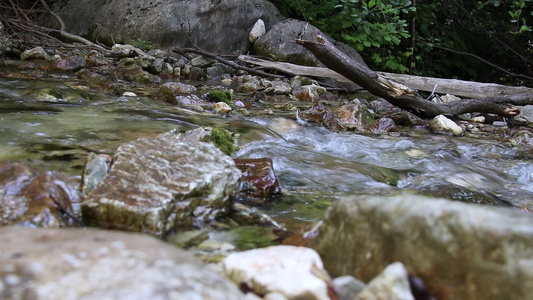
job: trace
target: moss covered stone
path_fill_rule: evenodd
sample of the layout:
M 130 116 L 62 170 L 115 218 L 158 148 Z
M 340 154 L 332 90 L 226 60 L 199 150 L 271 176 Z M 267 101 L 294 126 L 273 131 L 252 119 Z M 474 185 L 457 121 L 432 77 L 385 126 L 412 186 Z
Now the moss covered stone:
M 232 95 L 230 91 L 226 91 L 214 90 L 216 91 L 212 91 L 207 94 L 207 99 L 211 102 L 223 102 L 227 104 L 231 107 L 234 108 L 234 106 L 232 102 Z
M 215 146 L 217 147 L 226 154 L 229 155 L 236 151 L 236 147 L 234 143 L 234 139 L 231 133 L 227 129 L 221 128 L 213 128 L 211 135 L 212 140 Z

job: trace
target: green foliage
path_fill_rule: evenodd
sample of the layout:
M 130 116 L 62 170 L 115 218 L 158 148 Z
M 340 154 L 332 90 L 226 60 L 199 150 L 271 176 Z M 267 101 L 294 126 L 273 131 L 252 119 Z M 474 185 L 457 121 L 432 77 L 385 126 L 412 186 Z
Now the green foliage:
M 230 155 L 237 150 L 234 139 L 231 133 L 227 129 L 221 128 L 213 128 L 211 133 L 211 137 L 214 144 L 214 145 L 227 155 Z
M 230 91 L 224 91 L 216 90 L 208 93 L 206 97 L 211 102 L 224 102 L 233 108 L 234 106 L 232 102 L 232 95 Z
M 281 11 L 306 20 L 337 39 L 345 42 L 360 52 L 374 68 L 399 72 L 409 71 L 406 66 L 407 56 L 405 55 L 406 49 L 402 49 L 401 42 L 409 37 L 407 19 L 410 12 L 416 11 L 410 0 L 347 0 L 333 1 L 294 0 L 290 1 L 272 1 L 279 6 Z M 368 61 L 369 57 L 373 61 Z
M 144 40 L 140 38 L 137 38 L 133 46 L 134 46 L 144 51 L 148 51 L 152 49 L 152 47 L 151 42 Z
M 521 34 L 533 31 L 532 27 L 527 24 L 531 24 L 531 19 L 527 23 L 526 18 L 532 18 L 529 16 L 533 16 L 533 11 L 530 11 L 528 17 L 527 9 L 531 9 L 531 6 L 527 7 L 526 4 L 533 5 L 533 0 L 515 0 L 511 1 L 503 1 L 507 6 L 503 8 L 509 15 L 511 17 L 508 24 L 511 24 L 510 33 L 515 34 Z M 491 5 L 496 8 L 499 8 L 502 3 L 497 0 L 490 0 L 486 1 L 478 1 L 478 8 L 481 9 L 488 5 Z
M 532 32 L 533 0 L 484 0 L 480 1 L 460 0 L 418 1 L 415 8 L 409 0 L 271 0 L 285 16 L 308 21 L 336 39 L 347 43 L 359 51 L 371 68 L 377 70 L 391 70 L 395 72 L 406 72 L 410 68 L 411 72 L 419 75 L 516 84 L 533 85 L 533 45 Z M 416 26 L 414 44 L 409 36 L 412 19 L 416 15 Z M 526 76 L 512 76 L 507 73 L 521 74 Z M 501 69 L 510 71 L 505 73 Z

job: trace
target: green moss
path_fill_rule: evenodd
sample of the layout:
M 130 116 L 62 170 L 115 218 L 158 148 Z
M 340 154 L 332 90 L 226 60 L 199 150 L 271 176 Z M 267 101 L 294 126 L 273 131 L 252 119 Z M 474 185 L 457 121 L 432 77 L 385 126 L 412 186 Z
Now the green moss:
M 234 108 L 234 106 L 232 102 L 232 95 L 230 91 L 226 91 L 214 90 L 216 91 L 212 91 L 207 94 L 207 99 L 211 102 L 224 102 L 230 106 L 230 107 Z
M 234 144 L 234 139 L 231 133 L 227 129 L 221 128 L 213 128 L 211 135 L 212 140 L 215 146 L 225 153 L 225 154 L 230 155 L 237 150 L 235 145 Z

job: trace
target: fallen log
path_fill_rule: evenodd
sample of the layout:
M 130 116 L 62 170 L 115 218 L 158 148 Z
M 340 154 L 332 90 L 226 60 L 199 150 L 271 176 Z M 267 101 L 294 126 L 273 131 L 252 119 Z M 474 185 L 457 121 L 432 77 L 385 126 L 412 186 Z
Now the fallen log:
M 486 113 L 493 113 L 505 117 L 513 117 L 519 114 L 520 110 L 515 106 L 521 106 L 529 104 L 533 104 L 533 93 L 527 93 L 512 95 L 501 95 L 486 97 L 475 99 L 469 99 L 447 103 L 434 103 L 423 98 L 417 91 L 402 84 L 383 74 L 374 71 L 352 59 L 338 49 L 330 42 L 327 39 L 317 36 L 317 42 L 304 40 L 297 40 L 296 43 L 302 45 L 311 52 L 327 67 L 337 72 L 368 91 L 373 94 L 386 100 L 390 103 L 394 105 L 409 111 L 423 118 L 432 118 L 441 114 L 451 116 L 455 116 L 467 113 L 477 112 Z
M 390 78 L 413 89 L 420 91 L 433 92 L 441 94 L 448 94 L 470 98 L 478 98 L 503 95 L 513 95 L 529 93 L 533 93 L 533 89 L 520 86 L 508 86 L 490 83 L 484 83 L 451 79 L 445 79 L 383 72 L 376 72 L 379 74 Z M 341 82 L 353 82 L 342 75 L 328 68 L 303 66 L 285 62 L 270 61 L 247 55 L 240 55 L 238 60 L 266 68 L 273 69 L 286 74 L 294 76 L 298 75 L 331 78 Z

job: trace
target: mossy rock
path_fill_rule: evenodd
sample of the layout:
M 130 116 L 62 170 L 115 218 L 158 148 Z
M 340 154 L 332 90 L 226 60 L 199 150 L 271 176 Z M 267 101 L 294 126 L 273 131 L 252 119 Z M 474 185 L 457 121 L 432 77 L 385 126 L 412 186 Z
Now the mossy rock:
M 217 147 L 223 152 L 228 155 L 230 155 L 237 150 L 237 148 L 234 143 L 235 142 L 233 137 L 231 133 L 227 129 L 221 128 L 213 128 L 212 132 L 211 133 L 211 138 L 215 146 Z
M 207 96 L 208 101 L 213 102 L 223 102 L 227 104 L 231 107 L 234 108 L 234 106 L 232 102 L 232 93 L 229 91 L 224 91 L 216 90 L 208 93 Z

